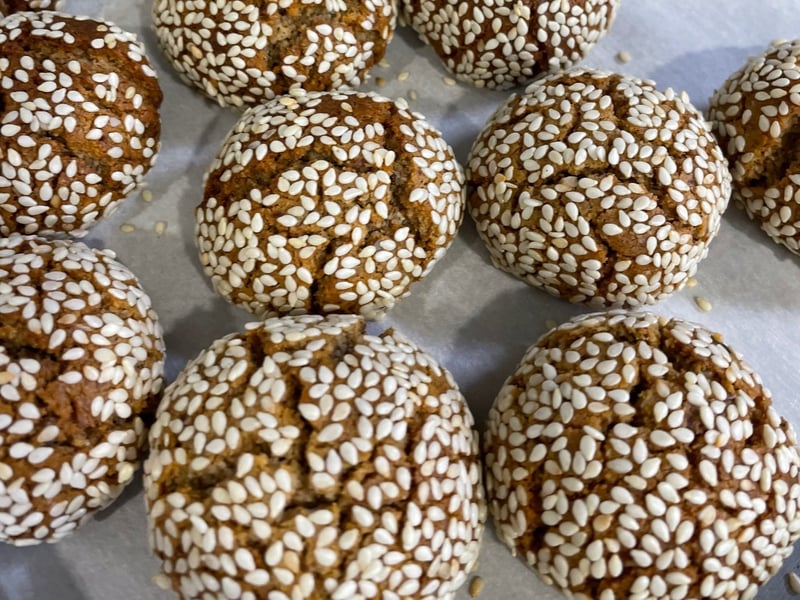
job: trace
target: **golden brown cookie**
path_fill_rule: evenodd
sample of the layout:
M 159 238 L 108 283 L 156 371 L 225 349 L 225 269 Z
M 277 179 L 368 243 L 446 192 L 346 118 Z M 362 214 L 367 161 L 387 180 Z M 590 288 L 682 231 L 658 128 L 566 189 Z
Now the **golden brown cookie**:
M 530 85 L 523 94 L 512 96 L 491 118 L 472 147 L 468 165 L 468 207 L 495 265 L 530 284 L 569 301 L 599 306 L 639 306 L 653 303 L 682 288 L 707 253 L 709 243 L 715 237 L 730 197 L 730 176 L 724 156 L 701 115 L 683 94 L 657 90 L 652 82 L 607 72 L 579 68 L 546 77 Z
M 487 491 L 498 536 L 531 565 L 546 583 L 556 586 L 577 600 L 604 600 L 616 598 L 754 598 L 759 586 L 778 570 L 800 534 L 800 458 L 791 424 L 779 417 L 757 375 L 720 337 L 701 326 L 648 313 L 615 311 L 578 317 L 547 333 L 528 350 L 514 374 L 505 382 L 490 412 L 486 443 Z
M 365 321 L 354 315 L 279 317 L 250 325 L 245 332 L 221 338 L 188 365 L 166 392 L 150 435 L 151 454 L 145 464 L 145 486 L 152 547 L 164 570 L 158 581 L 185 599 L 222 595 L 228 598 L 325 598 L 343 600 L 362 597 L 452 599 L 477 560 L 485 512 L 477 436 L 467 404 L 449 374 L 412 343 L 392 330 L 380 336 L 365 335 Z
M 126 33 L 110 23 L 45 11 L 16 13 L 0 21 L 0 236 L 13 232 L 84 234 L 97 220 L 109 215 L 140 183 L 152 165 L 158 149 L 160 131 L 159 106 L 163 98 L 155 74 L 134 34 Z
M 21 545 L 57 541 L 76 529 L 85 519 L 114 500 L 132 480 L 146 440 L 145 420 L 151 417 L 160 396 L 164 354 L 161 331 L 149 299 L 133 274 L 108 251 L 95 251 L 78 242 L 48 241 L 40 237 L 15 235 L 0 238 L 0 541 Z
M 257 315 L 348 312 L 378 319 L 409 291 L 409 286 L 426 275 L 450 245 L 463 215 L 463 173 L 442 135 L 400 101 L 394 101 L 369 93 L 341 92 L 314 92 L 294 97 L 284 97 L 246 111 L 225 141 L 207 175 L 204 199 L 196 212 L 196 233 L 201 262 L 218 293 Z
M 401 0 L 401 10 L 404 18 L 427 44 L 431 46 L 449 70 L 458 78 L 479 87 L 506 88 L 529 83 L 544 73 L 562 70 L 579 62 L 611 26 L 621 0 L 573 0 L 566 2 L 541 0 Z
M 774 240 L 795 253 L 800 253 L 800 163 L 798 159 L 798 145 L 800 141 L 800 85 L 796 82 L 800 75 L 800 40 L 775 43 L 760 55 L 750 59 L 745 66 L 730 76 L 720 89 L 715 92 L 710 101 L 709 118 L 714 126 L 714 131 L 731 164 L 734 194 L 742 201 L 749 217 L 760 223 L 763 230 Z
M 387 0 L 288 0 L 260 2 L 237 0 L 222 2 L 195 2 L 180 0 L 153 0 L 153 20 L 162 50 L 184 80 L 195 86 L 223 106 L 244 107 L 257 104 L 295 89 L 329 90 L 360 85 L 370 68 L 382 58 L 395 26 L 395 5 Z

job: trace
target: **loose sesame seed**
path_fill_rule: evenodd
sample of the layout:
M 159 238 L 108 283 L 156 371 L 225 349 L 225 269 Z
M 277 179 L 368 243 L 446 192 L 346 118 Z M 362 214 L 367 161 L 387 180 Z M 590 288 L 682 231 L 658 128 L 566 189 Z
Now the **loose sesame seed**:
M 700 296 L 696 296 L 694 299 L 695 303 L 699 309 L 705 312 L 709 312 L 712 308 L 712 304 L 707 298 Z
M 481 577 L 477 576 L 472 578 L 469 585 L 469 591 L 470 597 L 475 598 L 479 596 L 483 590 L 485 585 L 484 581 Z
M 787 582 L 791 591 L 795 595 L 800 595 L 800 577 L 794 571 L 790 571 L 787 576 Z

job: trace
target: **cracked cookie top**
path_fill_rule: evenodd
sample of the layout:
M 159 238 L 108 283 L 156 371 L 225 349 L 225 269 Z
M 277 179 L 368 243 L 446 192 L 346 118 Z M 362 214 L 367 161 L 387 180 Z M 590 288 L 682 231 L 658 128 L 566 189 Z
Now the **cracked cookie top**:
M 419 115 L 411 112 L 403 101 L 394 101 L 369 93 L 341 92 L 314 92 L 293 97 L 283 97 L 247 111 L 226 139 L 206 177 L 204 200 L 196 210 L 196 233 L 201 262 L 218 293 L 258 315 L 347 312 L 378 319 L 409 291 L 409 286 L 426 275 L 452 242 L 463 215 L 463 173 L 446 141 Z
M 381 59 L 394 31 L 396 16 L 393 2 L 386 0 L 285 0 L 271 1 L 249 0 L 153 0 L 153 18 L 156 32 L 162 49 L 182 78 L 195 86 L 223 106 L 244 107 L 257 104 L 295 89 L 330 90 L 361 85 L 371 67 Z
M 742 201 L 750 218 L 760 222 L 763 230 L 775 241 L 785 246 L 794 253 L 800 253 L 800 167 L 797 150 L 800 139 L 800 65 L 800 40 L 775 43 L 763 53 L 750 59 L 745 66 L 730 76 L 711 98 L 708 112 L 721 145 L 731 164 L 734 194 Z
M 21 545 L 60 540 L 94 512 L 108 504 L 132 481 L 145 441 L 145 420 L 152 416 L 161 392 L 164 346 L 156 315 L 135 276 L 108 251 L 95 251 L 78 242 L 50 241 L 34 236 L 14 235 L 0 239 L 0 541 Z
M 432 47 L 448 69 L 459 79 L 480 87 L 503 88 L 528 84 L 544 73 L 562 70 L 578 63 L 611 27 L 621 0 L 572 0 L 568 2 L 545 0 L 401 0 L 402 15 L 424 41 Z
M 577 317 L 546 334 L 528 350 L 514 374 L 505 382 L 490 412 L 486 444 L 487 494 L 499 537 L 532 566 L 544 581 L 565 591 L 577 600 L 602 600 L 616 598 L 754 598 L 759 586 L 779 570 L 800 535 L 800 458 L 793 429 L 773 408 L 771 397 L 750 367 L 715 334 L 698 325 L 641 312 L 614 311 Z
M 155 75 L 137 38 L 106 22 L 51 12 L 22 12 L 0 20 L 0 235 L 19 233 L 67 233 L 80 236 L 99 219 L 107 216 L 138 186 L 154 162 L 159 145 L 160 121 L 158 110 L 163 97 Z
M 717 232 L 730 195 L 730 176 L 725 158 L 702 117 L 684 94 L 657 90 L 653 83 L 622 75 L 586 69 L 575 69 L 535 81 L 520 95 L 513 95 L 491 118 L 472 147 L 468 165 L 468 207 L 494 264 L 532 285 L 570 301 L 601 306 L 634 306 L 651 304 L 681 288 L 695 271 Z
M 187 599 L 223 593 L 228 598 L 295 598 L 345 600 L 353 598 L 452 598 L 477 560 L 485 513 L 477 439 L 468 407 L 450 375 L 425 353 L 393 330 L 378 337 L 364 334 L 365 320 L 355 315 L 306 316 L 275 318 L 249 325 L 245 332 L 220 339 L 190 363 L 166 391 L 150 434 L 151 453 L 145 464 L 145 484 L 152 548 L 164 567 L 160 583 Z

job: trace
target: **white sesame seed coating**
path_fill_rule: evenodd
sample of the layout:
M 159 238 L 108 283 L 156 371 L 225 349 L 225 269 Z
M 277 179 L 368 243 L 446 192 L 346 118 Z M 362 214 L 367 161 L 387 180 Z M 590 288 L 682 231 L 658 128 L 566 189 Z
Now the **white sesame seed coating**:
M 150 454 L 145 463 L 145 491 L 149 516 L 151 546 L 174 590 L 183 598 L 235 597 L 313 599 L 419 598 L 452 599 L 476 562 L 485 513 L 477 439 L 470 410 L 449 374 L 409 341 L 391 330 L 380 337 L 364 335 L 364 320 L 356 316 L 330 315 L 275 318 L 249 325 L 246 332 L 223 337 L 192 361 L 166 391 L 150 434 Z
M 445 140 L 419 115 L 410 111 L 403 101 L 392 101 L 371 93 L 339 92 L 312 92 L 297 98 L 283 97 L 246 111 L 225 141 L 207 175 L 204 199 L 196 212 L 196 233 L 201 262 L 220 295 L 258 315 L 347 312 L 378 319 L 409 291 L 409 286 L 426 275 L 451 244 L 463 217 L 464 175 Z
M 382 58 L 395 26 L 396 15 L 393 2 L 386 0 L 281 0 L 262 2 L 251 0 L 153 0 L 153 19 L 161 47 L 182 78 L 195 86 L 223 106 L 246 107 L 294 90 L 329 90 L 360 85 L 368 70 Z
M 0 0 L 0 17 L 16 12 L 36 10 L 60 10 L 64 3 L 63 0 Z
M 160 329 L 149 300 L 133 274 L 109 253 L 93 250 L 82 244 L 14 234 L 0 240 L 0 541 L 21 545 L 58 541 L 76 528 L 93 513 L 109 504 L 132 479 L 146 440 L 143 416 L 153 411 L 161 391 L 164 348 Z
M 763 53 L 750 59 L 743 67 L 730 76 L 710 99 L 709 118 L 722 147 L 731 164 L 734 193 L 743 203 L 749 217 L 761 224 L 762 229 L 775 241 L 783 245 L 796 254 L 800 254 L 800 165 L 797 148 L 800 135 L 800 39 L 773 44 Z
M 579 62 L 610 28 L 620 1 L 616 0 L 476 0 L 402 0 L 401 7 L 403 17 L 436 52 L 449 70 L 460 79 L 480 87 L 505 88 L 529 83 L 544 73 L 560 71 Z
M 490 412 L 486 445 L 487 493 L 499 538 L 524 557 L 546 583 L 560 588 L 575 598 L 635 598 L 659 600 L 691 598 L 753 598 L 759 586 L 778 570 L 800 535 L 800 459 L 792 426 L 776 414 L 769 394 L 749 366 L 715 334 L 697 325 L 653 314 L 619 311 L 580 316 L 547 333 L 526 353 L 515 373 L 505 382 Z
M 514 95 L 493 115 L 474 144 L 468 162 L 469 209 L 496 266 L 553 295 L 596 306 L 636 306 L 654 303 L 684 286 L 707 253 L 709 242 L 715 237 L 730 196 L 730 175 L 723 155 L 701 116 L 683 95 L 655 90 L 654 83 L 622 75 L 585 69 L 574 69 L 560 74 L 550 75 L 530 85 L 522 95 Z
M 140 183 L 152 165 L 158 151 L 160 128 L 158 109 L 162 96 L 155 74 L 135 36 L 107 22 L 49 12 L 25 12 L 13 14 L 0 21 L 0 235 L 19 233 L 68 233 L 82 236 L 96 221 L 110 214 Z

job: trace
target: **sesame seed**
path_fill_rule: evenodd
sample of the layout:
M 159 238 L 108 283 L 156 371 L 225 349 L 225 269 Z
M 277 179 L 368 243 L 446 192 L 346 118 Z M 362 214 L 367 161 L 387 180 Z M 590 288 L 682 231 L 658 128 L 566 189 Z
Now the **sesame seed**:
M 791 591 L 794 595 L 800 595 L 800 577 L 794 572 L 792 571 L 787 574 L 787 582 L 789 587 Z
M 701 310 L 705 312 L 711 311 L 712 305 L 710 301 L 704 297 L 700 296 L 696 296 L 694 299 L 696 306 Z
M 472 578 L 469 585 L 469 591 L 470 597 L 475 598 L 479 596 L 483 590 L 484 586 L 484 581 L 481 577 L 477 576 Z

